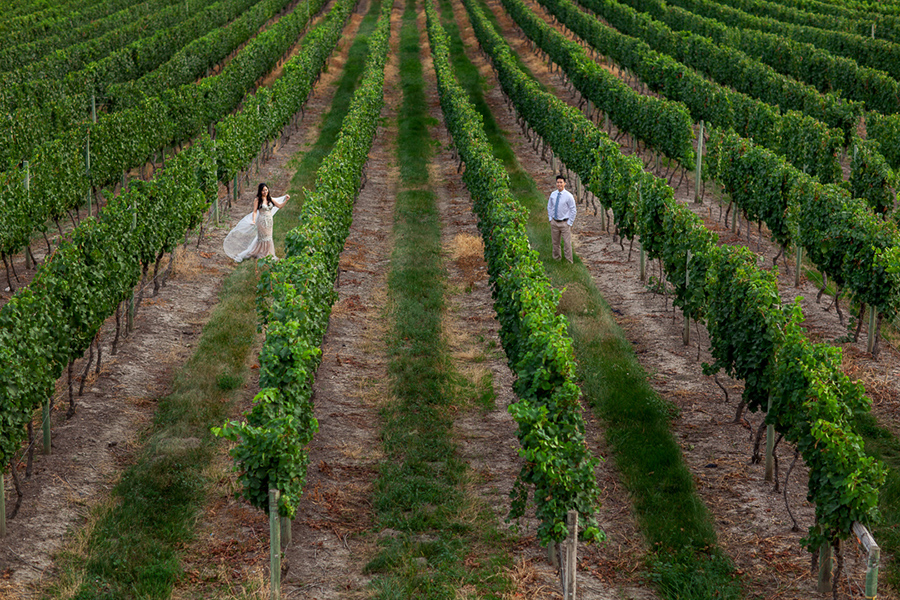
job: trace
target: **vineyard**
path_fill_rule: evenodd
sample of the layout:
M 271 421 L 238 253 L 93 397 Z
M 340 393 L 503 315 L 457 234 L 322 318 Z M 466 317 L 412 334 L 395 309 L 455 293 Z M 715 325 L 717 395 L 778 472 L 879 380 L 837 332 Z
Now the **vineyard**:
M 782 598 L 900 598 L 900 348 L 900 206 L 900 3 L 845 0 L 405 0 L 13 0 L 0 7 L 0 137 L 0 509 L 0 598 Z M 291 200 L 274 217 L 277 257 L 233 263 L 222 251 L 224 237 L 252 208 L 259 182 Z M 575 264 L 552 260 L 546 202 L 559 173 L 576 199 Z

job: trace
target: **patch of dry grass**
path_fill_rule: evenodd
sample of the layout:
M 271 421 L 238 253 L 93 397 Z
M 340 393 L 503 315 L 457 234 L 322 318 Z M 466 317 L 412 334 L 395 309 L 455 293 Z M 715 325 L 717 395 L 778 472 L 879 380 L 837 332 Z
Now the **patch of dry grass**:
M 462 233 L 456 235 L 450 243 L 450 255 L 452 260 L 456 261 L 461 259 L 474 257 L 483 258 L 484 250 L 484 244 L 481 238 L 470 234 Z
M 206 273 L 202 265 L 199 255 L 195 252 L 187 252 L 181 244 L 174 250 L 175 254 L 175 261 L 173 267 L 172 275 L 188 281 L 192 281 L 202 277 L 206 277 Z M 168 266 L 171 255 L 165 255 L 161 263 L 160 270 Z
M 483 241 L 480 237 L 465 233 L 456 234 L 450 242 L 447 251 L 451 260 L 456 266 L 459 271 L 459 275 L 467 287 L 471 288 L 481 279 L 486 279 L 487 275 Z
M 846 346 L 842 354 L 843 359 L 842 370 L 851 380 L 860 381 L 864 386 L 866 395 L 871 398 L 875 406 L 886 405 L 896 408 L 898 400 L 891 380 L 892 375 L 883 369 L 877 369 L 861 364 L 859 359 L 863 356 L 868 356 L 867 352 L 863 353 L 852 346 Z
M 558 304 L 557 314 L 580 315 L 585 313 L 590 305 L 590 297 L 587 291 L 577 282 L 571 282 L 563 291 Z
M 534 559 L 522 557 L 512 568 L 507 570 L 507 575 L 514 585 L 514 591 L 508 593 L 503 596 L 504 600 L 542 600 L 562 598 L 557 589 L 544 584 L 544 578 L 534 565 Z

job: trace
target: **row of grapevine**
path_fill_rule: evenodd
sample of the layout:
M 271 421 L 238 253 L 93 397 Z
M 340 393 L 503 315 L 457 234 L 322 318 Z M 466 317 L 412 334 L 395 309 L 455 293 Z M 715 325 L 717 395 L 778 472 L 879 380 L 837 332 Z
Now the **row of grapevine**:
M 257 132 L 249 137 L 213 141 L 205 134 L 194 140 L 190 147 L 173 158 L 157 176 L 149 182 L 133 182 L 127 192 L 110 200 L 99 219 L 86 218 L 40 269 L 28 289 L 18 292 L 0 311 L 0 464 L 7 464 L 19 450 L 25 426 L 39 405 L 46 401 L 66 364 L 84 353 L 106 318 L 129 296 L 147 268 L 164 253 L 171 251 L 189 230 L 197 226 L 218 191 L 217 173 L 222 155 L 228 153 L 227 143 L 243 147 L 257 142 Z M 230 118 L 246 120 L 261 128 L 265 139 L 274 138 L 286 127 L 306 98 L 340 36 L 352 6 L 349 1 L 337 1 L 331 15 L 306 36 L 303 50 L 287 64 L 282 76 L 275 83 L 277 98 L 264 95 L 273 105 L 265 111 L 267 118 L 261 122 L 254 107 Z M 243 127 L 235 126 L 233 131 L 246 131 Z
M 823 93 L 839 92 L 841 96 L 865 103 L 867 109 L 893 114 L 900 112 L 900 82 L 879 70 L 861 66 L 854 60 L 836 55 L 807 43 L 798 41 L 776 34 L 728 26 L 715 20 L 700 16 L 676 6 L 672 6 L 660 0 L 623 0 L 637 11 L 644 12 L 665 23 L 674 30 L 690 31 L 709 38 L 720 44 L 734 47 L 764 62 L 783 74 L 811 84 Z
M 852 2 L 844 2 L 836 3 L 823 2 L 819 0 L 783 0 L 783 5 L 787 7 L 791 7 L 805 11 L 819 14 L 835 16 L 854 19 L 863 19 L 867 18 L 872 20 L 879 21 L 882 15 L 874 11 L 862 11 L 858 8 L 851 7 Z
M 207 138 L 196 142 L 190 150 L 177 156 L 153 182 L 132 186 L 129 192 L 110 200 L 100 221 L 85 219 L 60 246 L 52 258 L 44 264 L 29 286 L 12 297 L 0 313 L 0 464 L 6 465 L 19 450 L 25 432 L 24 428 L 36 409 L 51 396 L 56 382 L 67 364 L 86 350 L 104 321 L 132 291 L 141 278 L 141 265 L 151 264 L 159 253 L 172 250 L 188 229 L 196 226 L 217 190 L 212 142 Z
M 571 0 L 539 0 L 546 9 L 598 52 L 633 72 L 653 90 L 670 99 L 681 101 L 688 107 L 694 120 L 707 122 L 723 128 L 730 127 L 761 144 L 787 157 L 792 163 L 806 166 L 808 171 L 829 173 L 831 179 L 836 178 L 838 166 L 836 157 L 842 136 L 829 130 L 811 118 L 795 112 L 780 114 L 769 105 L 710 81 L 665 54 L 654 51 L 644 42 L 603 25 L 580 9 Z M 589 8 L 597 8 L 592 3 Z
M 113 53 L 105 58 L 55 78 L 44 76 L 35 80 L 19 72 L 9 74 L 2 93 L 2 111 L 9 113 L 8 127 L 3 128 L 0 149 L 0 166 L 13 165 L 30 158 L 36 146 L 57 136 L 85 121 L 91 113 L 92 102 L 102 102 L 106 85 L 131 80 L 153 71 L 187 43 L 213 29 L 220 28 L 260 0 L 223 0 L 203 10 L 175 30 L 164 30 Z M 20 75 L 27 78 L 20 82 L 15 82 Z
M 261 322 L 265 324 L 266 338 L 260 356 L 260 391 L 244 422 L 231 422 L 213 430 L 215 434 L 239 442 L 231 451 L 239 472 L 243 495 L 255 506 L 268 512 L 268 490 L 277 489 L 281 492 L 278 509 L 280 516 L 293 518 L 304 486 L 308 459 L 305 448 L 318 428 L 312 406 L 312 383 L 321 358 L 320 348 L 333 303 L 337 297 L 334 286 L 339 260 L 352 220 L 353 207 L 361 182 L 369 150 L 375 135 L 383 102 L 384 68 L 389 48 L 391 1 L 382 4 L 379 21 L 369 40 L 369 54 L 362 80 L 354 95 L 336 144 L 317 172 L 315 190 L 307 193 L 298 225 L 287 234 L 284 257 L 261 275 L 259 303 Z
M 67 0 L 58 2 L 51 0 L 9 0 L 0 9 L 0 49 L 16 44 L 24 43 L 65 30 L 72 31 L 79 31 L 81 27 L 127 7 L 134 2 L 130 0 Z
M 688 169 L 693 169 L 695 165 L 693 143 L 693 124 L 687 108 L 681 103 L 639 94 L 613 74 L 601 67 L 589 57 L 579 44 L 568 39 L 529 10 L 522 0 L 503 0 L 504 7 L 529 38 L 535 43 L 558 65 L 562 68 L 575 87 L 600 110 L 607 114 L 612 122 L 621 130 L 629 132 L 653 148 L 678 161 Z
M 119 0 L 120 9 L 111 14 L 104 14 L 90 22 L 82 23 L 80 27 L 74 27 L 69 19 L 54 18 L 51 23 L 37 23 L 34 27 L 37 39 L 33 39 L 25 32 L 20 36 L 18 31 L 9 38 L 15 42 L 5 45 L 0 52 L 0 71 L 5 72 L 13 71 L 38 60 L 53 52 L 62 51 L 71 46 L 103 35 L 132 22 L 145 19 L 172 4 L 174 0 L 153 0 L 136 4 L 127 4 Z
M 290 5 L 298 4 L 293 0 L 263 0 L 225 27 L 218 28 L 188 44 L 178 51 L 163 65 L 139 78 L 108 86 L 104 92 L 107 112 L 137 105 L 145 97 L 162 96 L 166 91 L 191 82 L 207 74 L 209 70 L 227 57 L 254 35 L 270 19 Z M 306 2 L 304 10 L 311 10 L 310 4 Z
M 780 115 L 768 105 L 711 83 L 667 55 L 655 52 L 644 43 L 602 25 L 582 11 L 571 0 L 539 0 L 552 14 L 598 51 L 637 73 L 651 88 L 670 98 L 684 101 L 694 118 L 724 129 L 730 128 L 781 155 L 801 170 L 817 176 L 824 182 L 840 181 L 840 168 L 837 157 L 840 134 L 808 116 L 792 111 Z M 861 193 L 865 198 L 889 196 L 896 185 L 895 175 L 873 147 L 869 144 L 866 149 L 874 158 L 865 164 L 865 172 L 851 173 L 851 183 L 865 181 L 866 187 L 856 186 L 852 188 L 853 194 Z M 619 6 L 621 13 L 637 14 L 634 10 L 610 0 L 580 0 L 594 10 Z M 855 145 L 862 145 L 854 130 L 851 139 Z
M 833 93 L 821 94 L 813 87 L 782 75 L 770 67 L 732 47 L 719 45 L 704 37 L 686 32 L 675 32 L 664 24 L 615 0 L 586 0 L 579 3 L 595 12 L 621 33 L 639 38 L 652 48 L 709 77 L 713 80 L 756 98 L 783 111 L 797 110 L 842 131 L 845 146 L 856 127 L 863 109 L 862 103 L 849 101 Z
M 736 28 L 760 30 L 785 36 L 790 39 L 806 42 L 838 55 L 854 59 L 860 64 L 887 72 L 891 77 L 900 80 L 900 46 L 884 40 L 873 39 L 849 33 L 828 31 L 811 27 L 781 23 L 773 19 L 753 16 L 741 11 L 710 0 L 668 0 L 670 4 L 676 5 L 687 10 L 719 21 Z
M 858 14 L 851 16 L 839 16 L 812 12 L 766 0 L 723 0 L 722 3 L 751 14 L 771 18 L 781 22 L 807 26 L 832 31 L 854 33 L 861 36 L 874 36 L 876 21 L 868 15 Z M 900 27 L 897 19 L 884 16 L 877 20 L 877 37 L 882 38 L 894 43 L 900 43 Z
M 871 408 L 860 383 L 852 383 L 842 370 L 840 348 L 809 343 L 800 324 L 805 320 L 798 305 L 782 307 L 774 274 L 756 267 L 756 256 L 746 248 L 717 244 L 716 238 L 688 208 L 675 201 L 672 190 L 645 172 L 630 158 L 601 147 L 591 179 L 593 192 L 611 204 L 620 229 L 639 237 L 648 257 L 660 259 L 670 280 L 675 283 L 675 302 L 692 318 L 704 323 L 709 334 L 714 363 L 703 367 L 708 376 L 720 370 L 746 383 L 743 398 L 751 410 L 766 410 L 766 421 L 800 452 L 809 469 L 807 498 L 815 504 L 816 523 L 809 528 L 803 544 L 812 552 L 851 536 L 853 521 L 871 524 L 877 519 L 878 491 L 885 478 L 884 466 L 865 454 L 862 438 L 852 429 L 853 415 Z
M 896 191 L 900 182 L 897 172 L 891 168 L 883 154 L 879 143 L 872 140 L 865 140 L 857 137 L 851 149 L 852 156 L 850 168 L 849 192 L 852 197 L 864 200 L 867 204 L 876 214 L 882 215 L 891 212 L 895 223 L 900 215 L 896 210 Z
M 57 52 L 51 52 L 40 60 L 29 63 L 2 74 L 0 81 L 4 88 L 16 86 L 4 95 L 4 110 L 10 110 L 25 105 L 30 101 L 43 101 L 43 91 L 39 83 L 42 78 L 63 81 L 73 72 L 83 69 L 92 63 L 111 60 L 112 55 L 128 59 L 120 51 L 134 43 L 143 40 L 160 41 L 160 34 L 173 34 L 187 23 L 198 25 L 197 17 L 209 7 L 209 3 L 198 0 L 186 0 L 186 2 L 173 4 L 135 21 L 124 20 L 119 27 L 100 36 L 79 43 Z M 30 81 L 35 83 L 31 99 L 17 88 Z M 9 98 L 18 99 L 18 104 L 7 104 Z M 145 60 L 153 60 L 153 56 L 145 55 Z M 215 11 L 207 18 L 215 19 Z
M 675 29 L 688 30 L 710 37 L 723 44 L 732 45 L 765 62 L 781 72 L 808 82 L 824 92 L 838 91 L 842 95 L 865 103 L 868 108 L 885 114 L 866 113 L 867 138 L 880 144 L 878 150 L 893 169 L 900 169 L 900 117 L 895 116 L 900 110 L 900 82 L 882 71 L 859 66 L 854 60 L 838 56 L 807 43 L 798 42 L 785 36 L 736 27 L 729 27 L 715 20 L 697 15 L 676 6 L 670 6 L 655 0 L 625 0 L 633 7 L 664 21 Z
M 0 178 L 0 255 L 11 255 L 28 245 L 31 236 L 48 222 L 64 216 L 69 208 L 80 205 L 93 188 L 116 183 L 128 169 L 144 164 L 153 153 L 196 135 L 237 107 L 259 78 L 269 71 L 294 43 L 306 23 L 306 11 L 299 10 L 287 15 L 253 40 L 216 76 L 208 78 L 198 85 L 186 84 L 160 98 L 145 99 L 140 106 L 101 116 L 97 123 L 84 124 L 37 148 L 32 162 L 26 167 L 7 170 Z M 343 20 L 350 10 L 341 2 L 340 7 L 330 18 Z M 312 0 L 310 14 L 315 14 L 324 0 Z M 234 169 L 228 164 L 220 175 L 233 177 Z M 90 171 L 85 159 L 85 147 L 90 143 Z M 29 197 L 38 200 L 22 202 Z
M 837 5 L 841 8 L 848 8 L 869 14 L 874 18 L 879 15 L 894 16 L 900 15 L 900 5 L 894 0 L 883 0 L 879 1 L 865 0 L 823 0 L 820 2 L 816 2 L 815 5 L 818 9 L 821 5 L 833 6 Z
M 880 151 L 889 165 L 895 170 L 900 171 L 900 113 L 886 116 L 875 113 L 868 113 L 866 118 L 867 138 L 878 142 Z
M 798 324 L 803 319 L 798 307 L 783 309 L 773 273 L 756 268 L 756 256 L 745 248 L 716 244 L 716 238 L 688 208 L 675 201 L 673 190 L 662 180 L 644 172 L 638 158 L 622 155 L 617 147 L 580 114 L 540 89 L 515 66 L 508 48 L 472 0 L 463 0 L 479 42 L 491 57 L 504 91 L 537 134 L 546 138 L 558 156 L 578 173 L 596 196 L 613 209 L 620 233 L 629 239 L 638 236 L 648 256 L 660 259 L 675 287 L 675 301 L 689 317 L 705 322 L 709 332 L 714 363 L 704 369 L 709 375 L 721 369 L 745 382 L 744 399 L 753 410 L 764 409 L 771 398 L 766 419 L 799 449 L 810 470 L 808 498 L 815 503 L 816 521 L 804 541 L 809 549 L 850 537 L 852 521 L 871 522 L 877 515 L 878 486 L 884 481 L 884 467 L 863 453 L 862 441 L 849 424 L 854 411 L 866 410 L 870 402 L 840 369 L 840 349 L 808 343 Z M 581 132 L 582 142 L 576 144 L 571 136 L 559 137 L 558 130 Z
M 514 388 L 519 399 L 509 409 L 517 423 L 522 456 L 526 459 L 514 488 L 511 518 L 522 517 L 531 486 L 539 520 L 538 536 L 542 544 L 562 541 L 566 536 L 566 513 L 576 508 L 587 526 L 583 536 L 589 539 L 603 539 L 594 517 L 599 504 L 599 493 L 594 472 L 596 463 L 586 446 L 571 338 L 567 338 L 565 317 L 555 313 L 560 294 L 550 284 L 537 253 L 529 245 L 526 229 L 528 214 L 510 193 L 508 176 L 499 160 L 493 156 L 479 115 L 454 77 L 449 56 L 449 42 L 430 0 L 425 1 L 428 32 L 444 119 L 460 158 L 466 165 L 462 178 L 473 200 L 473 206 L 485 244 L 485 252 L 502 342 L 510 368 L 517 378 Z
M 900 275 L 891 272 L 885 251 L 893 247 L 900 248 L 900 234 L 894 221 L 879 219 L 863 199 L 855 198 L 839 186 L 822 184 L 788 164 L 780 157 L 731 132 L 711 130 L 706 163 L 711 174 L 751 219 L 765 221 L 777 242 L 785 246 L 794 243 L 806 250 L 810 260 L 840 287 L 849 290 L 861 301 L 892 317 L 900 307 Z M 863 145 L 858 151 L 857 161 L 866 160 L 866 150 Z
M 0 8 L 0 20 L 4 21 L 23 18 L 29 20 L 26 22 L 32 22 L 41 18 L 41 12 L 49 10 L 48 5 L 51 0 L 10 0 L 10 2 L 3 4 Z M 71 2 L 74 0 L 65 0 Z

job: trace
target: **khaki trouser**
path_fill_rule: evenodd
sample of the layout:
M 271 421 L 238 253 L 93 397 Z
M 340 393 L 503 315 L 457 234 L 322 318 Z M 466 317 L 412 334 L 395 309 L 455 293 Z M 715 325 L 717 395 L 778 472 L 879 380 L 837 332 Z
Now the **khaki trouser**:
M 561 258 L 560 247 L 560 241 L 562 240 L 564 248 L 564 254 L 567 261 L 572 263 L 573 259 L 571 235 L 571 226 L 564 220 L 560 221 L 550 220 L 551 229 L 552 253 L 554 260 L 558 260 Z

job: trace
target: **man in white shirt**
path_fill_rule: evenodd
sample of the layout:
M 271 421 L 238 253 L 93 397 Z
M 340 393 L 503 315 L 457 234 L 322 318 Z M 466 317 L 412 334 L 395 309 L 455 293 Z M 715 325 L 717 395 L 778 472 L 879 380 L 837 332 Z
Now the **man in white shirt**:
M 554 260 L 560 260 L 561 256 L 560 247 L 560 239 L 564 246 L 564 254 L 567 261 L 573 263 L 571 231 L 577 212 L 575 200 L 571 193 L 565 189 L 567 179 L 560 173 L 556 178 L 557 190 L 550 194 L 547 209 L 551 228 L 552 252 Z

